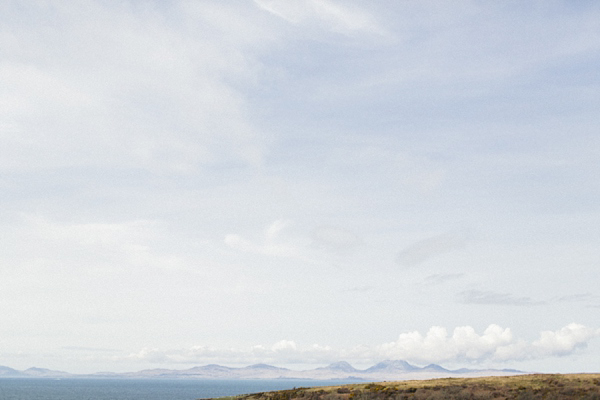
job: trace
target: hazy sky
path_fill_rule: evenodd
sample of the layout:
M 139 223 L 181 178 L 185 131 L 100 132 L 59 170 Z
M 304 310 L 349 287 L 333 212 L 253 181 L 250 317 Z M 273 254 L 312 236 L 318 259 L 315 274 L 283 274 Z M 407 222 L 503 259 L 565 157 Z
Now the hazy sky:
M 182 369 L 210 363 L 239 366 L 262 362 L 298 369 L 344 360 L 362 368 L 386 359 L 403 359 L 418 365 L 438 363 L 446 367 L 513 368 L 546 372 L 600 371 L 600 3 L 593 1 L 346 1 L 336 0 L 158 1 L 7 1 L 0 2 L 0 364 L 20 369 L 36 366 L 75 372 L 126 371 L 161 367 Z

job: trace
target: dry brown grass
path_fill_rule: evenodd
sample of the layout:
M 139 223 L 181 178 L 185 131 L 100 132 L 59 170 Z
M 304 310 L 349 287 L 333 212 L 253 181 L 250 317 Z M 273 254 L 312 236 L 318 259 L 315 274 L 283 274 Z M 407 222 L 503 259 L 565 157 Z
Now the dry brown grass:
M 559 399 L 573 399 L 600 400 L 600 374 L 533 374 L 525 375 L 494 377 L 466 378 L 450 378 L 425 380 L 369 383 L 362 383 L 324 387 L 304 388 L 244 395 L 233 397 L 237 400 L 405 400 L 478 399 L 492 399 L 496 400 L 513 399 L 525 400 L 536 399 L 552 400 Z

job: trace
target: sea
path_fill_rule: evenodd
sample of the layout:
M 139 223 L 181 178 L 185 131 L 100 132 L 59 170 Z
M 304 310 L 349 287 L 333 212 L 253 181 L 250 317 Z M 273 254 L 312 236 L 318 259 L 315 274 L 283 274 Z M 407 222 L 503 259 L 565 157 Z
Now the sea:
M 194 400 L 202 398 L 211 398 L 303 387 L 326 386 L 351 383 L 351 381 L 289 380 L 175 380 L 149 379 L 55 379 L 1 378 L 0 383 L 0 400 Z

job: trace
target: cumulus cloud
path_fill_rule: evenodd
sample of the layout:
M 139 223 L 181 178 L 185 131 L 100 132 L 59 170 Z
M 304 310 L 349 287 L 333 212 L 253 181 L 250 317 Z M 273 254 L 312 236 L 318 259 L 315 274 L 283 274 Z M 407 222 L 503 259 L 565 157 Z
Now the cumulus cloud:
M 589 328 L 579 324 L 572 323 L 556 331 L 543 331 L 538 339 L 530 343 L 522 339 L 515 338 L 510 328 L 502 328 L 498 325 L 492 324 L 479 336 L 471 326 L 456 327 L 450 337 L 444 327 L 433 327 L 424 335 L 418 332 L 413 332 L 401 334 L 397 341 L 382 345 L 381 350 L 386 356 L 424 363 L 437 362 L 465 362 L 477 363 L 489 361 L 515 361 L 527 359 L 542 359 L 554 356 L 565 356 L 571 354 L 578 349 L 584 348 L 591 339 L 600 336 L 600 329 Z
M 287 340 L 283 340 L 276 343 L 272 346 L 272 350 L 275 352 L 281 351 L 292 350 L 296 350 L 297 346 L 295 342 Z
M 538 339 L 530 342 L 514 336 L 511 329 L 491 324 L 480 334 L 471 326 L 456 327 L 450 335 L 446 328 L 438 326 L 431 327 L 425 334 L 416 331 L 401 333 L 397 340 L 376 346 L 358 346 L 350 348 L 335 348 L 330 346 L 317 344 L 302 346 L 291 340 L 281 340 L 270 346 L 257 345 L 246 349 L 219 349 L 206 346 L 197 346 L 187 349 L 161 351 L 157 349 L 144 349 L 127 357 L 157 363 L 169 362 L 188 363 L 215 362 L 246 364 L 261 362 L 278 363 L 328 363 L 343 360 L 364 364 L 377 362 L 386 359 L 400 359 L 418 364 L 441 363 L 466 363 L 473 364 L 495 362 L 501 363 L 515 361 L 539 359 L 569 355 L 584 348 L 590 340 L 600 336 L 600 329 L 589 328 L 579 324 L 572 323 L 556 331 L 542 331 Z
M 590 339 L 600 335 L 600 329 L 594 329 L 578 324 L 572 323 L 556 331 L 546 331 L 542 332 L 540 338 L 533 342 L 532 346 L 540 356 L 564 356 L 570 354 L 576 349 L 585 347 Z
M 465 245 L 465 241 L 458 236 L 450 234 L 443 234 L 415 242 L 404 249 L 398 254 L 396 260 L 399 265 L 406 267 L 413 267 L 423 263 L 429 259 L 451 251 L 463 248 Z
M 504 329 L 497 325 L 491 325 L 479 336 L 471 326 L 456 327 L 450 337 L 445 327 L 433 327 L 424 335 L 417 331 L 401 334 L 396 341 L 382 345 L 380 351 L 392 358 L 407 359 L 421 363 L 451 361 L 480 361 L 492 358 L 497 349 L 510 344 L 513 340 L 513 335 L 509 328 Z

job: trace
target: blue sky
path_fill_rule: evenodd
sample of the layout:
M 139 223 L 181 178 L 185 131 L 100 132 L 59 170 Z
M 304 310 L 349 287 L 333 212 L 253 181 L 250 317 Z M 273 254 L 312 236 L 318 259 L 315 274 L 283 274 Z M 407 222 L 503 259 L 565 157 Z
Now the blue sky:
M 448 367 L 516 368 L 546 372 L 598 371 L 600 352 L 599 238 L 600 158 L 600 6 L 593 2 L 435 2 L 301 0 L 258 0 L 227 2 L 161 1 L 4 2 L 0 7 L 0 246 L 0 364 L 23 369 L 34 365 L 73 372 L 124 371 L 158 367 L 183 368 L 201 364 L 245 365 L 262 362 L 299 369 L 345 360 L 360 368 L 385 359 L 403 359 L 416 364 L 438 363 Z

